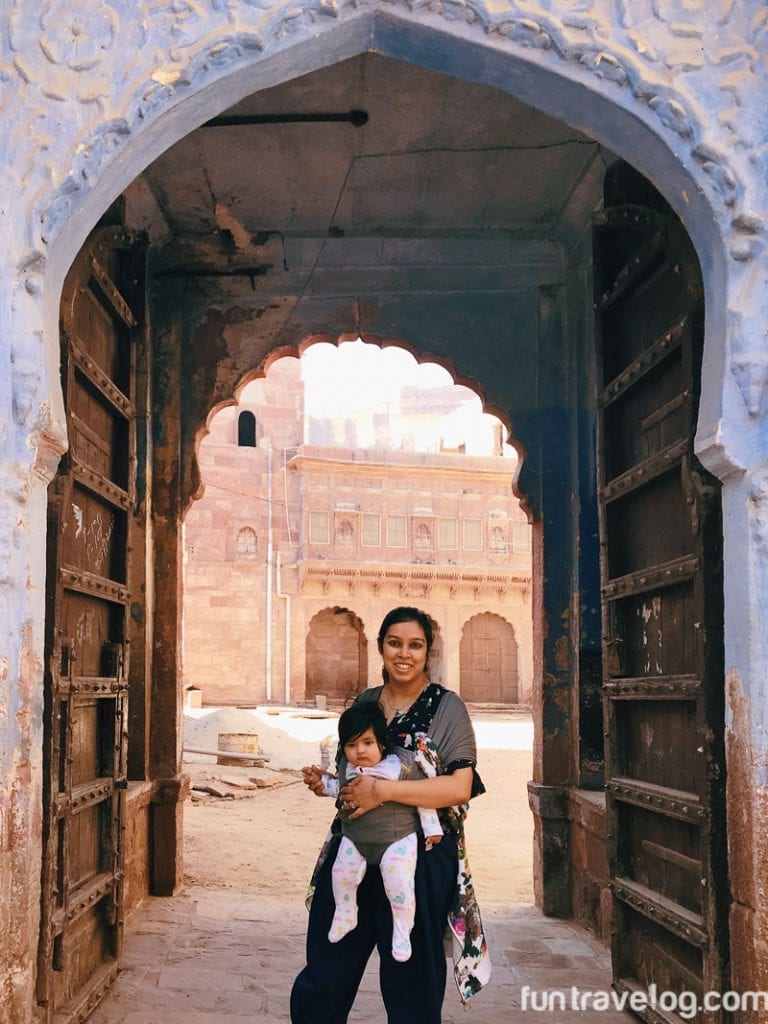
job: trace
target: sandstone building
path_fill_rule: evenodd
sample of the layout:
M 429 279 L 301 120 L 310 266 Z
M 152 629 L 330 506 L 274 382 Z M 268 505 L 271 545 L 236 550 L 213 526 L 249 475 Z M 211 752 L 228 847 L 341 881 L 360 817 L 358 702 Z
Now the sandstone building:
M 511 486 L 517 459 L 488 455 L 395 450 L 382 443 L 390 433 L 394 415 L 379 416 L 380 448 L 351 448 L 305 443 L 319 437 L 349 439 L 352 419 L 329 421 L 305 416 L 299 359 L 283 358 L 273 363 L 266 377 L 245 388 L 238 403 L 213 416 L 198 455 L 205 493 L 191 508 L 185 521 L 183 684 L 201 689 L 205 703 L 253 704 L 269 701 L 347 700 L 360 689 L 378 681 L 377 628 L 385 611 L 398 603 L 424 607 L 434 622 L 436 641 L 430 664 L 431 677 L 459 691 L 467 701 L 489 704 L 529 704 L 532 684 L 531 648 L 530 527 Z M 412 390 L 404 416 L 411 440 L 421 418 L 449 424 L 464 389 Z

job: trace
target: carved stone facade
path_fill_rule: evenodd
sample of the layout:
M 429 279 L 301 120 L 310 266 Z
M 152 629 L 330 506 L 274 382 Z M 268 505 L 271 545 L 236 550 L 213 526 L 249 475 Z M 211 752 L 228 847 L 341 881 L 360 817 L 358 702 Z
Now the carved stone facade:
M 530 525 L 511 488 L 517 460 L 493 455 L 439 454 L 310 445 L 311 422 L 302 417 L 304 388 L 297 359 L 279 359 L 238 403 L 214 416 L 198 457 L 206 491 L 190 508 L 185 521 L 183 685 L 198 688 L 206 705 L 311 702 L 320 695 L 341 701 L 378 680 L 376 638 L 380 620 L 391 606 L 413 604 L 428 612 L 442 641 L 430 661 L 430 675 L 475 703 L 530 705 L 532 691 Z M 338 659 L 352 616 L 364 654 Z M 485 612 L 506 625 L 509 638 L 483 633 L 472 620 Z M 239 424 L 251 414 L 256 422 L 258 443 L 243 444 Z M 460 649 L 466 635 L 465 649 L 474 646 L 476 672 L 461 662 Z M 275 552 L 279 577 L 266 566 L 268 548 Z M 426 405 L 430 392 L 411 396 L 411 408 Z M 403 417 L 405 431 L 415 425 L 412 415 Z M 339 416 L 335 432 L 343 436 L 345 424 Z M 450 410 L 450 387 L 442 402 Z M 379 424 L 389 436 L 392 424 Z M 403 536 L 388 536 L 394 526 Z
M 731 820 L 732 957 L 744 988 L 768 988 L 768 900 L 763 879 L 768 799 L 765 680 L 768 676 L 768 609 L 764 570 L 768 293 L 768 123 L 766 119 L 768 12 L 762 0 L 546 0 L 404 2 L 312 0 L 301 5 L 265 0 L 146 0 L 46 0 L 40 5 L 16 0 L 4 6 L 0 66 L 0 141 L 3 257 L 0 268 L 0 937 L 0 1007 L 8 1024 L 29 1024 L 36 1015 L 34 988 L 39 892 L 46 487 L 67 444 L 59 376 L 59 303 L 63 278 L 82 242 L 106 208 L 152 160 L 187 133 L 249 94 L 368 49 L 495 86 L 590 135 L 645 173 L 678 211 L 700 255 L 707 301 L 706 346 L 696 450 L 703 463 L 722 480 L 725 533 L 725 645 L 728 676 L 728 787 L 740 812 Z M 538 541 L 546 538 L 541 503 L 548 493 L 537 442 L 538 419 L 522 420 L 516 433 L 527 453 L 521 484 L 533 512 Z M 505 410 L 509 403 L 492 361 L 471 352 L 464 363 L 484 386 L 487 407 Z M 178 718 L 160 744 L 161 775 L 176 772 Z M 550 766 L 539 731 L 534 775 L 548 785 Z M 557 638 L 555 616 L 538 637 L 544 655 Z

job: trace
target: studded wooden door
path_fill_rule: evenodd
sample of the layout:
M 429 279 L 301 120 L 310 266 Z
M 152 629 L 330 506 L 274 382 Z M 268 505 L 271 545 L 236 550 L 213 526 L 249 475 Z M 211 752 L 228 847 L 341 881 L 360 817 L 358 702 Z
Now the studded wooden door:
M 596 304 L 599 341 L 599 500 L 601 517 L 604 699 L 607 728 L 606 783 L 613 900 L 613 964 L 615 985 L 622 991 L 644 991 L 652 999 L 664 991 L 702 993 L 727 989 L 728 963 L 727 928 L 728 897 L 725 836 L 722 557 L 721 509 L 718 483 L 706 473 L 693 454 L 703 342 L 703 297 L 698 261 L 682 225 L 654 190 L 623 164 L 606 176 L 606 208 L 596 216 L 595 239 Z M 681 1021 L 669 996 L 641 1014 L 647 1021 Z M 723 1021 L 719 1013 L 700 1013 L 697 1021 Z
M 47 1021 L 65 1024 L 83 1021 L 116 975 L 122 936 L 123 842 L 127 755 L 129 559 L 143 556 L 143 511 L 136 499 L 136 383 L 139 358 L 143 359 L 143 247 L 122 228 L 103 228 L 94 234 L 71 270 L 62 295 L 61 332 L 62 377 L 70 448 L 49 491 L 46 646 L 43 909 L 38 974 L 38 997 Z

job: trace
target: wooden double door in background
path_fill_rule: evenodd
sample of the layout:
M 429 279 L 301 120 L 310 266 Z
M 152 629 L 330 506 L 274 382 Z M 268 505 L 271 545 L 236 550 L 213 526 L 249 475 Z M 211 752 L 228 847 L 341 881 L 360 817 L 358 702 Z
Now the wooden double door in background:
M 462 631 L 459 660 L 460 664 L 460 693 L 466 702 L 514 704 L 518 703 L 518 646 L 512 625 L 500 616 L 492 613 L 481 613 L 469 620 Z
M 728 898 L 725 807 L 722 523 L 719 486 L 693 456 L 703 347 L 704 301 L 697 257 L 679 221 L 649 184 L 628 166 L 619 164 L 606 177 L 605 209 L 597 215 L 594 238 L 599 348 L 598 372 L 599 492 L 603 626 L 603 689 L 607 741 L 606 784 L 613 904 L 613 964 L 615 985 L 621 990 L 693 992 L 700 1001 L 706 991 L 724 992 L 728 987 Z M 642 1014 L 650 1022 L 682 1020 L 668 1005 Z M 726 1019 L 718 1011 L 697 1016 L 708 1023 Z
M 116 975 L 122 935 L 123 866 L 128 746 L 128 663 L 131 600 L 143 604 L 143 594 L 132 594 L 132 561 L 144 559 L 145 513 L 142 476 L 144 437 L 137 437 L 137 422 L 146 423 L 146 360 L 144 318 L 144 245 L 121 228 L 111 227 L 96 231 L 69 273 L 61 306 L 61 359 L 69 448 L 49 491 L 46 638 L 44 820 L 42 919 L 38 969 L 38 998 L 48 1022 L 67 1024 L 83 1021 Z

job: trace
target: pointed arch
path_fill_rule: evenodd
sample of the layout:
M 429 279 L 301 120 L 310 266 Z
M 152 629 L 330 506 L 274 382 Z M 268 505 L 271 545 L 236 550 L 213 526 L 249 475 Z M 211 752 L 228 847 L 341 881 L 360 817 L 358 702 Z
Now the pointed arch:
M 355 613 L 347 608 L 336 606 L 323 609 L 314 615 L 310 621 L 305 643 L 306 649 L 306 699 L 311 701 L 320 695 L 334 701 L 348 702 L 367 686 L 368 669 L 367 662 L 367 643 L 363 622 Z
M 271 368 L 282 359 L 292 358 L 299 359 L 310 347 L 320 344 L 330 345 L 337 349 L 346 342 L 360 341 L 380 349 L 397 348 L 408 353 L 417 365 L 435 365 L 446 371 L 455 386 L 463 387 L 475 394 L 480 400 L 482 412 L 497 419 L 508 445 L 515 451 L 517 457 L 514 463 L 510 459 L 510 486 L 530 521 L 532 513 L 528 497 L 520 488 L 519 482 L 526 455 L 523 444 L 516 434 L 510 411 L 497 404 L 488 401 L 485 390 L 478 381 L 467 373 L 460 372 L 452 360 L 444 356 L 420 349 L 416 342 L 399 337 L 382 338 L 369 332 L 360 332 L 352 330 L 333 335 L 325 333 L 312 333 L 304 335 L 293 345 L 284 345 L 269 352 L 259 364 L 240 376 L 228 394 L 213 393 L 209 407 L 201 412 L 200 419 L 195 427 L 189 448 L 184 450 L 184 456 L 193 463 L 185 474 L 190 489 L 184 496 L 185 515 L 191 502 L 201 496 L 203 488 L 199 465 L 200 444 L 210 432 L 212 419 L 223 409 L 237 404 L 245 387 L 253 382 L 268 377 Z M 430 543 L 434 546 L 435 538 L 433 532 Z

